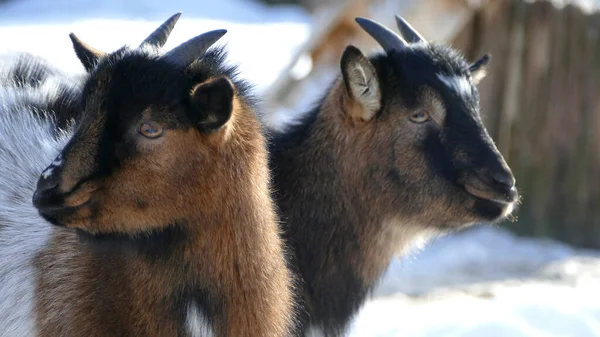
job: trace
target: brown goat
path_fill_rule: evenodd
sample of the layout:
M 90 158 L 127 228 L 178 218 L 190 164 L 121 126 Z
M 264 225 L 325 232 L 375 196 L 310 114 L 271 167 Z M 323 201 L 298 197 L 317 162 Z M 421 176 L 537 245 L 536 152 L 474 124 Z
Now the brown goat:
M 293 265 L 303 282 L 302 288 L 304 315 L 301 320 L 303 334 L 322 333 L 327 336 L 341 336 L 395 255 L 401 255 L 414 239 L 446 233 L 480 222 L 499 221 L 510 214 L 518 198 L 513 175 L 480 120 L 478 91 L 475 85 L 482 76 L 488 56 L 469 66 L 455 50 L 427 42 L 399 16 L 398 25 L 408 42 L 390 30 L 369 19 L 357 19 L 360 25 L 381 44 L 386 52 L 367 58 L 354 46 L 347 47 L 341 59 L 341 73 L 318 106 L 285 132 L 274 134 L 271 149 L 276 201 L 283 217 L 285 238 L 294 251 Z
M 41 173 L 32 202 L 43 218 L 57 226 L 51 229 L 27 202 L 26 191 L 6 199 L 0 194 L 0 202 L 14 202 L 24 213 L 0 211 L 0 240 L 6 243 L 3 259 L 28 254 L 32 257 L 14 270 L 8 270 L 10 261 L 0 263 L 0 275 L 6 278 L 0 285 L 0 325 L 15 336 L 288 336 L 293 326 L 291 274 L 287 268 L 269 188 L 266 142 L 247 83 L 235 78 L 235 69 L 224 65 L 226 54 L 220 49 L 204 52 L 226 32 L 214 31 L 203 34 L 162 55 L 158 52 L 177 19 L 175 14 L 137 49 L 123 48 L 111 54 L 104 54 L 84 44 L 72 35 L 76 51 L 89 73 L 81 97 L 81 118 L 64 149 L 44 122 L 29 114 L 18 119 L 1 110 L 0 134 L 14 142 L 0 144 L 1 171 L 6 173 L 2 195 L 15 190 L 11 184 L 25 187 L 51 153 L 59 156 Z M 18 246 L 28 235 L 45 231 L 49 236 L 35 249 L 30 245 Z M 23 176 L 18 157 L 28 157 L 30 170 Z M 12 294 L 25 293 L 29 301 L 25 303 Z M 14 237 L 8 234 L 23 231 Z

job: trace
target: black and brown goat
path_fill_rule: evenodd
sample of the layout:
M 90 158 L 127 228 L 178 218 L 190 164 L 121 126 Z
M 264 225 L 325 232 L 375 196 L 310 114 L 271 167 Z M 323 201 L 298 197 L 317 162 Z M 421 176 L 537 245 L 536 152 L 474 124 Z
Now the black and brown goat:
M 285 236 L 294 253 L 294 265 L 303 281 L 301 288 L 305 313 L 301 321 L 305 335 L 315 332 L 330 336 L 342 335 L 351 319 L 359 309 L 386 269 L 394 255 L 402 254 L 414 239 L 446 233 L 480 222 L 494 222 L 509 216 L 518 198 L 513 175 L 482 124 L 476 84 L 482 77 L 488 56 L 470 65 L 455 51 L 450 48 L 428 42 L 401 18 L 396 17 L 404 39 L 371 19 L 357 18 L 359 25 L 380 43 L 385 52 L 366 58 L 356 47 L 348 46 L 341 59 L 341 74 L 316 108 L 286 132 L 274 134 L 271 149 L 276 201 L 283 218 Z
M 270 192 L 266 142 L 247 83 L 236 79 L 235 69 L 224 65 L 225 55 L 221 49 L 206 50 L 226 32 L 222 30 L 205 33 L 164 54 L 158 51 L 179 15 L 173 16 L 137 49 L 123 48 L 111 54 L 100 53 L 72 36 L 77 53 L 89 72 L 79 100 L 81 116 L 74 132 L 56 136 L 47 121 L 27 113 L 19 115 L 0 110 L 0 282 L 0 336 L 288 336 L 293 323 L 291 276 L 286 264 Z

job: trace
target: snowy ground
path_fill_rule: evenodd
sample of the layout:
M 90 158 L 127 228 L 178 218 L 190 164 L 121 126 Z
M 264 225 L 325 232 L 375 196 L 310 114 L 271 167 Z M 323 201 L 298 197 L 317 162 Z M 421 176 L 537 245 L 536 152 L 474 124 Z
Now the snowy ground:
M 487 226 L 439 239 L 400 261 L 393 261 L 374 297 L 358 316 L 351 333 L 352 337 L 430 336 L 467 337 L 571 336 L 576 337 L 600 336 L 600 252 L 577 250 L 555 242 L 518 238 L 498 227 Z M 163 1 L 17 0 L 0 6 L 0 55 L 25 51 L 42 56 L 68 73 L 79 73 L 83 71 L 72 50 L 67 34 L 72 31 L 99 50 L 112 51 L 126 44 L 136 45 L 159 24 L 173 13 L 182 11 L 183 15 L 165 48 L 170 48 L 209 29 L 226 28 L 229 32 L 223 39 L 229 46 L 231 59 L 240 64 L 244 76 L 256 84 L 259 92 L 263 92 L 274 80 L 309 34 L 311 18 L 303 11 L 293 8 L 275 9 L 241 0 Z
M 562 336 L 585 337 L 600 336 L 600 252 L 574 249 L 554 241 L 520 238 L 499 227 L 483 226 L 465 232 L 442 238 L 428 245 L 422 250 L 402 260 L 394 261 L 371 302 L 367 304 L 357 319 L 351 337 L 432 336 L 463 337 L 485 336 L 494 337 L 517 337 L 526 336 L 539 337 Z
M 165 20 L 180 10 L 183 14 L 165 46 L 167 50 L 197 35 L 212 29 L 227 29 L 228 33 L 217 44 L 227 44 L 232 61 L 240 64 L 244 77 L 256 84 L 259 92 L 265 89 L 288 63 L 294 52 L 308 36 L 310 28 L 310 16 L 296 7 L 273 8 L 242 0 L 218 0 L 218 6 L 211 0 L 188 1 L 178 0 L 131 1 L 111 0 L 96 1 L 91 0 L 14 0 L 5 4 L 0 4 L 0 54 L 24 51 L 43 56 L 53 64 L 70 73 L 84 72 L 75 55 L 68 34 L 72 31 L 84 41 L 98 49 L 109 52 L 126 45 L 136 46 Z

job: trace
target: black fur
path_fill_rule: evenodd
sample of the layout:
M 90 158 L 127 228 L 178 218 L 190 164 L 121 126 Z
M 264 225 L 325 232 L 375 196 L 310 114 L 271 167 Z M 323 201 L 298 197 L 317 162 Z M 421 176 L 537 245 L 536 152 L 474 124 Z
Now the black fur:
M 347 188 L 337 178 L 338 173 L 335 166 L 307 165 L 299 166 L 295 160 L 297 155 L 306 155 L 305 140 L 309 139 L 314 129 L 318 108 L 305 116 L 302 122 L 288 133 L 275 136 L 271 144 L 271 167 L 275 189 L 274 196 L 282 216 L 283 236 L 293 250 L 292 269 L 300 275 L 300 291 L 305 297 L 299 305 L 303 306 L 300 318 L 303 335 L 310 324 L 325 327 L 327 335 L 338 336 L 343 332 L 348 322 L 365 300 L 374 285 L 364 284 L 356 273 L 356 269 L 348 258 L 360 253 L 353 227 L 344 225 L 360 214 L 360 209 L 349 209 L 346 205 L 338 203 L 337 193 L 342 193 Z M 314 155 L 319 157 L 319 161 L 335 162 L 332 153 L 322 152 Z M 309 303 L 304 302 L 308 298 Z
M 246 81 L 239 79 L 236 67 L 225 65 L 226 53 L 223 48 L 214 48 L 185 70 L 175 68 L 170 64 L 160 59 L 160 55 L 153 51 L 136 49 L 132 50 L 125 47 L 102 58 L 97 66 L 91 70 L 77 100 L 67 102 L 64 109 L 77 109 L 79 118 L 93 119 L 93 123 L 82 123 L 95 128 L 101 128 L 101 135 L 95 151 L 95 159 L 86 177 L 81 177 L 78 186 L 88 180 L 109 175 L 125 159 L 136 154 L 133 148 L 130 129 L 135 128 L 144 109 L 153 106 L 168 107 L 170 113 L 151 116 L 155 121 L 163 123 L 170 128 L 181 128 L 196 124 L 201 131 L 208 131 L 206 125 L 198 125 L 202 118 L 206 117 L 209 111 L 203 111 L 206 107 L 197 105 L 189 96 L 196 84 L 204 82 L 209 79 L 224 76 L 228 77 L 234 85 L 238 99 L 255 111 L 256 100 L 251 94 L 251 87 Z M 71 141 L 63 148 L 63 153 L 68 153 L 80 137 L 85 137 L 87 130 L 77 126 Z M 57 224 L 53 216 L 64 216 L 68 210 L 52 210 L 42 215 L 53 224 Z M 101 103 L 95 102 L 93 107 L 86 106 L 90 99 L 96 99 L 98 89 L 105 93 Z M 51 202 L 64 199 L 64 195 L 46 197 Z M 46 199 L 38 199 L 37 203 L 42 205 Z M 56 116 L 59 123 L 64 121 L 61 116 Z M 81 111 L 86 111 L 84 116 Z
M 199 110 L 194 113 L 199 118 L 195 122 L 202 131 L 209 131 L 218 129 L 226 123 L 231 117 L 233 110 L 234 89 L 231 83 L 225 78 L 221 77 L 207 83 L 201 84 L 194 89 L 191 108 Z
M 305 297 L 305 312 L 300 324 L 305 330 L 310 326 L 322 327 L 327 336 L 340 336 L 375 286 L 375 282 L 365 283 L 358 273 L 357 257 L 363 254 L 358 243 L 358 232 L 369 225 L 375 232 L 382 218 L 370 218 L 369 203 L 364 201 L 358 193 L 360 186 L 348 186 L 339 177 L 339 168 L 342 164 L 336 158 L 337 154 L 330 152 L 326 145 L 322 146 L 314 138 L 326 128 L 317 121 L 321 103 L 317 107 L 283 133 L 273 133 L 270 146 L 271 164 L 275 189 L 274 195 L 283 219 L 284 236 L 294 252 L 293 266 L 303 281 L 301 291 Z M 398 103 L 409 108 L 418 106 L 420 90 L 425 86 L 435 89 L 442 97 L 447 113 L 443 131 L 430 127 L 423 143 L 416 145 L 426 154 L 433 172 L 449 181 L 454 181 L 457 164 L 453 158 L 456 148 L 466 149 L 472 161 L 460 163 L 474 166 L 495 165 L 497 153 L 490 146 L 487 134 L 479 118 L 479 95 L 473 84 L 470 95 L 461 95 L 451 89 L 435 75 L 460 76 L 471 82 L 469 66 L 460 54 L 450 48 L 431 44 L 418 44 L 404 51 L 378 55 L 368 58 L 377 70 L 382 92 L 382 106 L 375 118 L 395 111 L 387 108 L 389 104 Z M 411 199 L 411 192 L 400 195 L 403 211 L 418 213 L 423 206 Z M 401 188 L 409 183 L 402 172 L 392 169 L 386 172 L 388 181 Z M 497 216 L 498 208 L 481 200 L 480 211 L 487 214 L 492 218 Z M 447 224 L 441 223 L 436 226 L 442 230 L 448 230 Z M 381 186 L 381 193 L 386 193 L 390 186 Z M 342 69 L 349 60 L 342 59 Z M 375 181 L 366 176 L 366 181 Z M 339 196 L 351 196 L 345 199 Z M 374 172 L 381 168 L 373 168 Z
M 84 247 L 91 249 L 99 254 L 105 254 L 109 253 L 117 256 L 121 255 L 135 257 L 142 257 L 152 261 L 165 261 L 171 256 L 174 250 L 186 241 L 188 237 L 180 223 L 176 223 L 162 229 L 149 232 L 141 233 L 135 236 L 131 236 L 118 233 L 102 234 L 93 235 L 83 230 L 77 229 L 78 238 L 80 242 L 84 243 Z
M 98 64 L 86 75 L 85 81 L 78 85 L 76 99 L 59 102 L 65 110 L 76 111 L 75 132 L 62 153 L 67 154 L 80 137 L 85 138 L 89 126 L 100 130 L 100 139 L 93 149 L 94 158 L 90 167 L 86 167 L 87 175 L 79 181 L 78 186 L 91 179 L 109 175 L 128 157 L 137 155 L 128 136 L 128 130 L 136 126 L 143 111 L 151 106 L 168 107 L 169 113 L 152 116 L 155 121 L 163 123 L 170 128 L 184 128 L 202 121 L 208 113 L 219 112 L 221 117 L 230 117 L 232 105 L 227 106 L 221 111 L 214 111 L 215 104 L 198 104 L 190 96 L 195 86 L 209 79 L 223 76 L 231 79 L 227 83 L 230 89 L 235 88 L 237 98 L 252 111 L 256 111 L 256 101 L 251 92 L 251 87 L 246 81 L 239 79 L 236 67 L 227 65 L 226 60 L 227 55 L 223 48 L 214 48 L 186 69 L 176 69 L 171 65 L 159 59 L 160 55 L 154 51 L 123 48 L 100 59 Z M 162 265 L 156 270 L 167 270 L 169 274 L 187 275 L 189 266 L 179 261 L 173 261 L 173 256 L 180 256 L 187 245 L 189 237 L 179 222 L 160 230 L 132 234 L 124 233 L 91 234 L 83 230 L 77 230 L 82 249 L 87 249 L 101 259 L 113 257 L 117 261 L 125 261 L 129 258 L 142 259 L 150 264 Z M 200 283 L 188 282 L 187 288 L 177 289 L 163 306 L 179 324 L 180 328 L 179 335 L 187 335 L 186 324 L 187 308 L 193 303 L 209 322 L 213 323 L 217 317 L 223 317 L 224 296 L 219 289 L 204 289 Z M 68 122 L 65 115 L 58 114 L 56 110 L 50 110 L 50 115 L 41 115 L 42 118 L 56 118 L 57 124 Z M 55 225 L 61 225 L 52 212 L 46 214 L 42 211 L 42 216 Z M 226 91 L 215 105 L 221 107 L 223 102 L 232 98 L 232 92 Z M 63 195 L 56 195 L 47 200 L 60 206 Z M 197 125 L 201 132 L 210 132 L 216 126 Z M 55 210 L 58 219 L 70 210 L 66 208 Z M 138 199 L 136 205 L 141 209 L 148 207 L 144 199 Z M 217 89 L 223 89 L 223 81 L 216 81 Z M 107 321 L 112 313 L 106 313 Z M 218 97 L 211 93 L 211 99 Z M 112 275 L 112 269 L 106 273 Z
M 226 54 L 222 49 L 212 49 L 201 60 L 196 62 L 185 71 L 174 70 L 173 66 L 163 61 L 158 60 L 158 56 L 141 50 L 129 50 L 124 48 L 107 57 L 91 73 L 91 77 L 83 88 L 82 102 L 85 102 L 88 95 L 95 90 L 97 77 L 106 72 L 110 74 L 110 85 L 105 102 L 106 112 L 104 129 L 100 143 L 97 147 L 96 174 L 102 176 L 110 173 L 112 168 L 132 153 L 127 139 L 122 137 L 128 131 L 117 127 L 134 126 L 142 110 L 152 105 L 169 107 L 170 112 L 168 120 L 162 120 L 162 116 L 152 116 L 158 122 L 163 122 L 172 128 L 178 128 L 193 124 L 197 124 L 199 129 L 206 131 L 206 125 L 198 125 L 208 112 L 199 107 L 190 99 L 189 95 L 196 84 L 215 77 L 224 76 L 231 78 L 237 91 L 239 99 L 252 106 L 255 102 L 250 93 L 250 86 L 244 81 L 237 78 L 237 71 L 235 67 L 224 66 Z
M 299 303 L 301 307 L 300 324 L 304 330 L 311 325 L 322 326 L 328 335 L 336 336 L 341 334 L 374 287 L 376 283 L 365 283 L 358 274 L 352 258 L 362 254 L 357 242 L 360 226 L 377 223 L 380 219 L 364 218 L 368 212 L 359 195 L 354 196 L 350 204 L 341 203 L 338 195 L 354 195 L 354 186 L 347 186 L 339 179 L 335 153 L 328 152 L 326 148 L 313 148 L 309 143 L 314 134 L 320 132 L 316 123 L 321 103 L 315 109 L 308 113 L 295 125 L 285 132 L 272 134 L 270 143 L 271 163 L 275 189 L 274 196 L 281 213 L 285 240 L 292 249 L 291 265 L 301 280 L 300 291 L 304 297 Z M 421 145 L 428 154 L 430 165 L 441 175 L 450 180 L 454 179 L 456 164 L 452 160 L 452 147 L 475 143 L 483 145 L 469 147 L 475 163 L 487 162 L 494 154 L 481 141 L 486 134 L 479 124 L 479 98 L 475 89 L 468 97 L 459 96 L 438 79 L 434 74 L 459 75 L 470 78 L 469 67 L 460 54 L 449 48 L 435 45 L 422 45 L 391 55 L 377 55 L 370 58 L 380 78 L 383 105 L 377 116 L 386 113 L 386 102 L 400 99 L 402 104 L 409 107 L 417 104 L 417 94 L 422 86 L 427 85 L 437 90 L 441 95 L 448 111 L 447 128 L 456 130 L 456 137 L 449 133 L 445 146 L 440 145 L 439 136 L 433 129 Z M 156 88 L 171 88 L 174 79 L 160 71 L 146 76 L 144 72 L 144 58 L 151 57 L 122 49 L 101 64 L 97 72 L 120 60 L 132 63 L 126 70 L 141 74 L 141 80 L 157 83 Z M 179 83 L 191 83 L 222 75 L 235 79 L 237 70 L 222 66 L 225 54 L 222 49 L 213 49 L 201 60 L 202 67 L 192 66 L 188 80 Z M 123 100 L 136 85 L 121 83 L 109 100 Z M 254 98 L 247 95 L 249 87 L 246 83 L 234 80 L 236 90 L 249 104 L 255 104 Z M 404 173 L 391 169 L 387 175 L 394 185 L 401 186 L 407 182 Z M 481 209 L 493 213 L 498 210 L 481 199 Z M 98 156 L 105 156 L 116 151 L 106 144 L 100 147 L 105 153 Z M 161 92 L 154 92 L 152 97 L 138 99 L 161 99 Z M 412 204 L 409 199 L 403 201 L 417 211 L 419 204 Z M 127 111 L 114 114 L 120 118 L 127 118 Z M 301 156 L 310 156 L 314 161 L 302 161 Z M 445 228 L 446 224 L 439 224 L 439 228 Z M 195 74 L 197 68 L 203 69 Z
M 57 82 L 59 94 L 55 97 L 49 97 L 40 93 L 39 99 L 25 98 L 13 107 L 14 111 L 21 110 L 36 114 L 42 118 L 52 118 L 58 128 L 63 129 L 81 118 L 80 114 L 83 108 L 81 105 L 83 92 L 90 92 L 89 76 L 67 76 L 41 58 L 26 54 L 16 56 L 17 60 L 6 72 L 0 72 L 0 86 L 20 88 L 25 87 L 39 88 L 43 82 L 51 78 Z M 198 83 L 212 77 L 225 76 L 232 80 L 238 97 L 254 111 L 260 112 L 256 109 L 258 101 L 252 92 L 253 87 L 250 83 L 239 78 L 239 71 L 237 67 L 226 63 L 227 53 L 225 47 L 217 47 L 209 50 L 201 60 L 195 62 L 187 69 L 186 83 Z M 155 80 L 153 84 L 157 90 L 171 87 L 173 82 L 155 75 L 163 70 L 153 64 L 150 74 L 143 73 L 144 64 L 136 64 L 134 60 L 144 60 L 149 61 L 159 57 L 144 51 L 123 48 L 108 57 L 97 69 L 91 69 L 97 72 L 113 64 L 119 63 L 128 64 L 126 73 L 135 72 L 144 74 L 139 83 L 148 81 L 153 75 Z M 163 65 L 162 69 L 169 68 L 169 65 Z M 118 89 L 115 89 L 114 93 L 118 93 Z M 162 91 L 161 96 L 167 93 Z M 123 65 L 118 68 L 123 70 Z M 146 98 L 152 97 L 148 94 Z

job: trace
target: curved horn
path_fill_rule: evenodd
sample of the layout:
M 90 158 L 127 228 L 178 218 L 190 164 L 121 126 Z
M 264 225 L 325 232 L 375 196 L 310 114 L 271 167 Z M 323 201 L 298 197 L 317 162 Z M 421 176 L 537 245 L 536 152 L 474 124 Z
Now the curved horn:
M 107 54 L 94 48 L 85 43 L 78 38 L 74 33 L 70 33 L 69 36 L 71 40 L 76 54 L 79 59 L 87 71 L 89 72 L 95 67 L 98 62 L 100 58 Z
M 170 34 L 182 13 L 178 12 L 170 17 L 144 40 L 140 45 L 141 48 L 146 45 L 159 48 L 164 46 Z
M 397 26 L 400 31 L 402 35 L 407 41 L 411 43 L 426 42 L 426 39 L 421 35 L 404 19 L 400 15 L 395 15 Z
M 357 17 L 355 20 L 361 27 L 379 43 L 388 54 L 394 50 L 398 51 L 403 49 L 407 47 L 408 45 L 404 39 L 391 30 L 384 26 L 370 19 L 361 17 Z
M 227 31 L 223 29 L 219 30 L 214 30 L 197 36 L 187 41 L 163 55 L 161 58 L 181 67 L 187 67 L 196 60 L 203 56 L 204 53 L 218 40 L 224 35 L 225 35 Z

